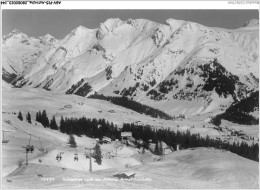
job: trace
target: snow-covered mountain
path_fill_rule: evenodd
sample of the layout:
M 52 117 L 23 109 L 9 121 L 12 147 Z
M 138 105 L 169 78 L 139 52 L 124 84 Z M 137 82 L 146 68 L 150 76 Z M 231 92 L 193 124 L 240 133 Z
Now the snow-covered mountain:
M 234 30 L 208 27 L 192 22 L 169 19 L 162 24 L 143 19 L 129 19 L 125 21 L 116 18 L 107 20 L 96 29 L 90 29 L 80 26 L 74 30 L 63 39 L 58 40 L 48 34 L 44 37 L 34 38 L 28 36 L 17 30 L 12 31 L 9 35 L 3 37 L 3 79 L 17 87 L 25 87 L 42 88 L 58 93 L 78 94 L 85 96 L 95 92 L 115 96 L 121 95 L 131 97 L 135 100 L 161 109 L 173 115 L 182 113 L 187 114 L 196 114 L 224 110 L 233 102 L 245 98 L 258 89 L 259 81 L 259 25 L 258 20 L 251 20 L 242 27 Z

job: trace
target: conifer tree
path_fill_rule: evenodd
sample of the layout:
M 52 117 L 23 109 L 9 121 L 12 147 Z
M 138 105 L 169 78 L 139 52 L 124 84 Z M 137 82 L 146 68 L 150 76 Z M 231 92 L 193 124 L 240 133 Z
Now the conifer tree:
M 23 117 L 21 111 L 19 111 L 18 118 L 22 121 L 23 121 Z
M 44 112 L 42 112 L 40 120 L 43 126 L 45 127 L 49 127 L 49 120 L 47 116 L 47 114 L 45 110 L 42 111 Z
M 66 124 L 63 118 L 63 116 L 61 116 L 60 125 L 60 132 L 65 133 L 66 133 Z
M 101 149 L 99 144 L 98 142 L 94 148 L 94 156 L 93 157 L 98 164 L 99 165 L 103 164 L 102 163 L 102 154 Z
M 39 119 L 39 115 L 37 111 L 36 116 L 36 120 L 38 123 Z
M 69 144 L 71 148 L 76 148 L 77 147 L 77 143 L 76 143 L 74 135 L 70 134 L 69 137 L 69 139 L 68 144 Z
M 58 126 L 56 122 L 54 115 L 50 123 L 50 128 L 54 130 L 58 130 Z
M 31 124 L 31 116 L 29 112 L 28 113 L 26 117 L 26 118 L 29 124 L 30 122 Z
M 36 120 L 37 122 L 42 123 L 42 115 L 40 111 L 39 111 L 36 116 Z M 38 116 L 38 117 L 37 118 L 37 116 Z
M 158 141 L 156 141 L 154 153 L 157 155 L 159 155 L 159 150 Z
M 160 141 L 159 144 L 159 155 L 163 155 L 163 148 L 162 141 Z

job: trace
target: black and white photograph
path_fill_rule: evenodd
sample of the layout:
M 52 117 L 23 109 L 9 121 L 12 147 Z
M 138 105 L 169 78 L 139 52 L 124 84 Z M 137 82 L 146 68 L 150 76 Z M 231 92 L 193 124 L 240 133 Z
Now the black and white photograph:
M 2 142 L 1 147 L 1 181 L 2 189 L 239 189 L 259 189 L 259 2 L 244 1 L 242 5 L 235 1 L 215 1 L 211 3 L 191 1 L 142 1 L 123 2 L 115 1 L 39 1 L 1 1 L 1 24 L 2 28 L 1 49 L 2 80 L 1 115 Z

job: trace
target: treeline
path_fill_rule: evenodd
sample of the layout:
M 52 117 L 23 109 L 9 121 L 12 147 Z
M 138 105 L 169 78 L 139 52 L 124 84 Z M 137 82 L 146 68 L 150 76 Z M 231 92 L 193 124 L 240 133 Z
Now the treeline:
M 66 116 L 65 120 L 62 115 L 61 117 L 59 125 L 59 127 L 57 124 L 54 115 L 50 121 L 48 117 L 46 110 L 41 111 L 43 112 L 40 111 L 36 113 L 36 121 L 37 121 L 42 124 L 45 128 L 50 128 L 54 130 L 58 130 L 63 133 L 65 133 L 69 135 L 73 134 L 74 135 L 80 136 L 84 135 L 93 138 L 98 138 L 102 139 L 104 135 L 105 136 L 109 137 L 112 139 L 119 139 L 120 137 L 120 132 L 117 127 L 117 126 L 112 123 L 114 122 L 109 122 L 104 119 L 90 119 L 85 117 L 79 118 L 67 118 Z
M 236 102 L 232 104 L 229 108 L 227 108 L 225 112 L 214 117 L 212 121 L 213 121 L 213 124 L 218 125 L 222 124 L 221 123 L 221 119 L 224 119 L 232 122 L 235 123 L 247 125 L 255 125 L 259 124 L 259 118 L 256 118 L 248 113 L 253 112 L 260 109 L 259 108 L 259 91 L 255 91 L 257 92 L 253 92 L 250 96 L 246 98 L 241 100 L 240 102 Z
M 161 141 L 165 142 L 169 147 L 176 150 L 178 144 L 182 149 L 197 147 L 213 147 L 219 149 L 227 150 L 234 153 L 246 158 L 259 162 L 259 147 L 258 143 L 251 145 L 251 146 L 244 142 L 241 143 L 235 142 L 233 144 L 227 143 L 221 140 L 211 139 L 207 136 L 206 138 L 202 137 L 198 134 L 191 134 L 189 130 L 182 132 L 178 131 L 176 132 L 169 129 L 162 129 L 154 130 L 149 126 L 142 126 L 138 125 L 131 123 L 133 124 L 124 124 L 122 130 L 123 131 L 127 131 L 132 132 L 133 137 L 137 140 L 142 139 L 144 142 L 144 147 L 147 148 L 149 144 L 149 140 L 156 144 L 156 147 L 158 147 L 158 142 Z
M 54 115 L 48 125 L 48 118 L 45 110 L 42 112 L 39 111 L 36 115 L 37 120 L 42 123 L 44 127 L 49 127 L 53 129 L 69 135 L 75 135 L 80 136 L 84 135 L 91 138 L 97 138 L 101 139 L 105 136 L 109 137 L 113 140 L 121 138 L 121 132 L 132 132 L 132 135 L 137 145 L 137 140 L 141 140 L 144 142 L 141 146 L 147 149 L 149 147 L 149 143 L 155 143 L 156 146 L 155 149 L 156 154 L 160 154 L 160 141 L 164 142 L 172 149 L 177 149 L 177 145 L 182 149 L 197 147 L 212 147 L 229 151 L 249 159 L 259 162 L 259 147 L 258 143 L 250 145 L 244 142 L 241 143 L 235 142 L 233 144 L 227 143 L 221 140 L 211 139 L 207 136 L 208 137 L 202 137 L 198 134 L 191 134 L 189 130 L 182 132 L 178 131 L 176 132 L 169 129 L 156 129 L 151 126 L 145 126 L 139 125 L 132 123 L 124 123 L 122 128 L 118 129 L 116 125 L 113 124 L 113 122 L 109 122 L 104 119 L 89 119 L 84 117 L 80 118 L 66 118 L 64 119 L 61 115 L 60 125 L 56 127 L 50 127 L 55 125 L 50 123 L 56 123 Z
M 155 118 L 159 118 L 169 120 L 174 119 L 171 116 L 159 110 L 143 104 L 137 102 L 129 99 L 130 98 L 124 97 L 119 97 L 105 96 L 102 94 L 100 95 L 96 93 L 96 94 L 91 95 L 87 98 L 91 98 L 104 100 L 112 102 L 114 104 L 119 105 L 126 108 L 133 110 L 139 113 L 148 115 Z

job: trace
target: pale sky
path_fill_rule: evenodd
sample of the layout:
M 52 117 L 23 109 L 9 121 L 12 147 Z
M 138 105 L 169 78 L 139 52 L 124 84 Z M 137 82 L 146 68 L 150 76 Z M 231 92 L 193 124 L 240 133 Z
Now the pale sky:
M 170 18 L 195 22 L 202 24 L 206 26 L 219 27 L 233 29 L 241 27 L 245 24 L 246 21 L 253 19 L 259 19 L 259 15 L 258 10 L 173 10 L 175 9 L 167 10 L 89 10 L 83 9 L 85 10 L 2 10 L 2 34 L 5 35 L 11 32 L 15 27 L 29 36 L 35 37 L 42 36 L 48 33 L 59 39 L 63 38 L 74 29 L 80 25 L 81 25 L 87 28 L 98 28 L 100 24 L 107 20 L 109 18 L 119 18 L 122 20 L 126 20 L 129 18 L 137 19 L 142 18 L 161 23 Z

